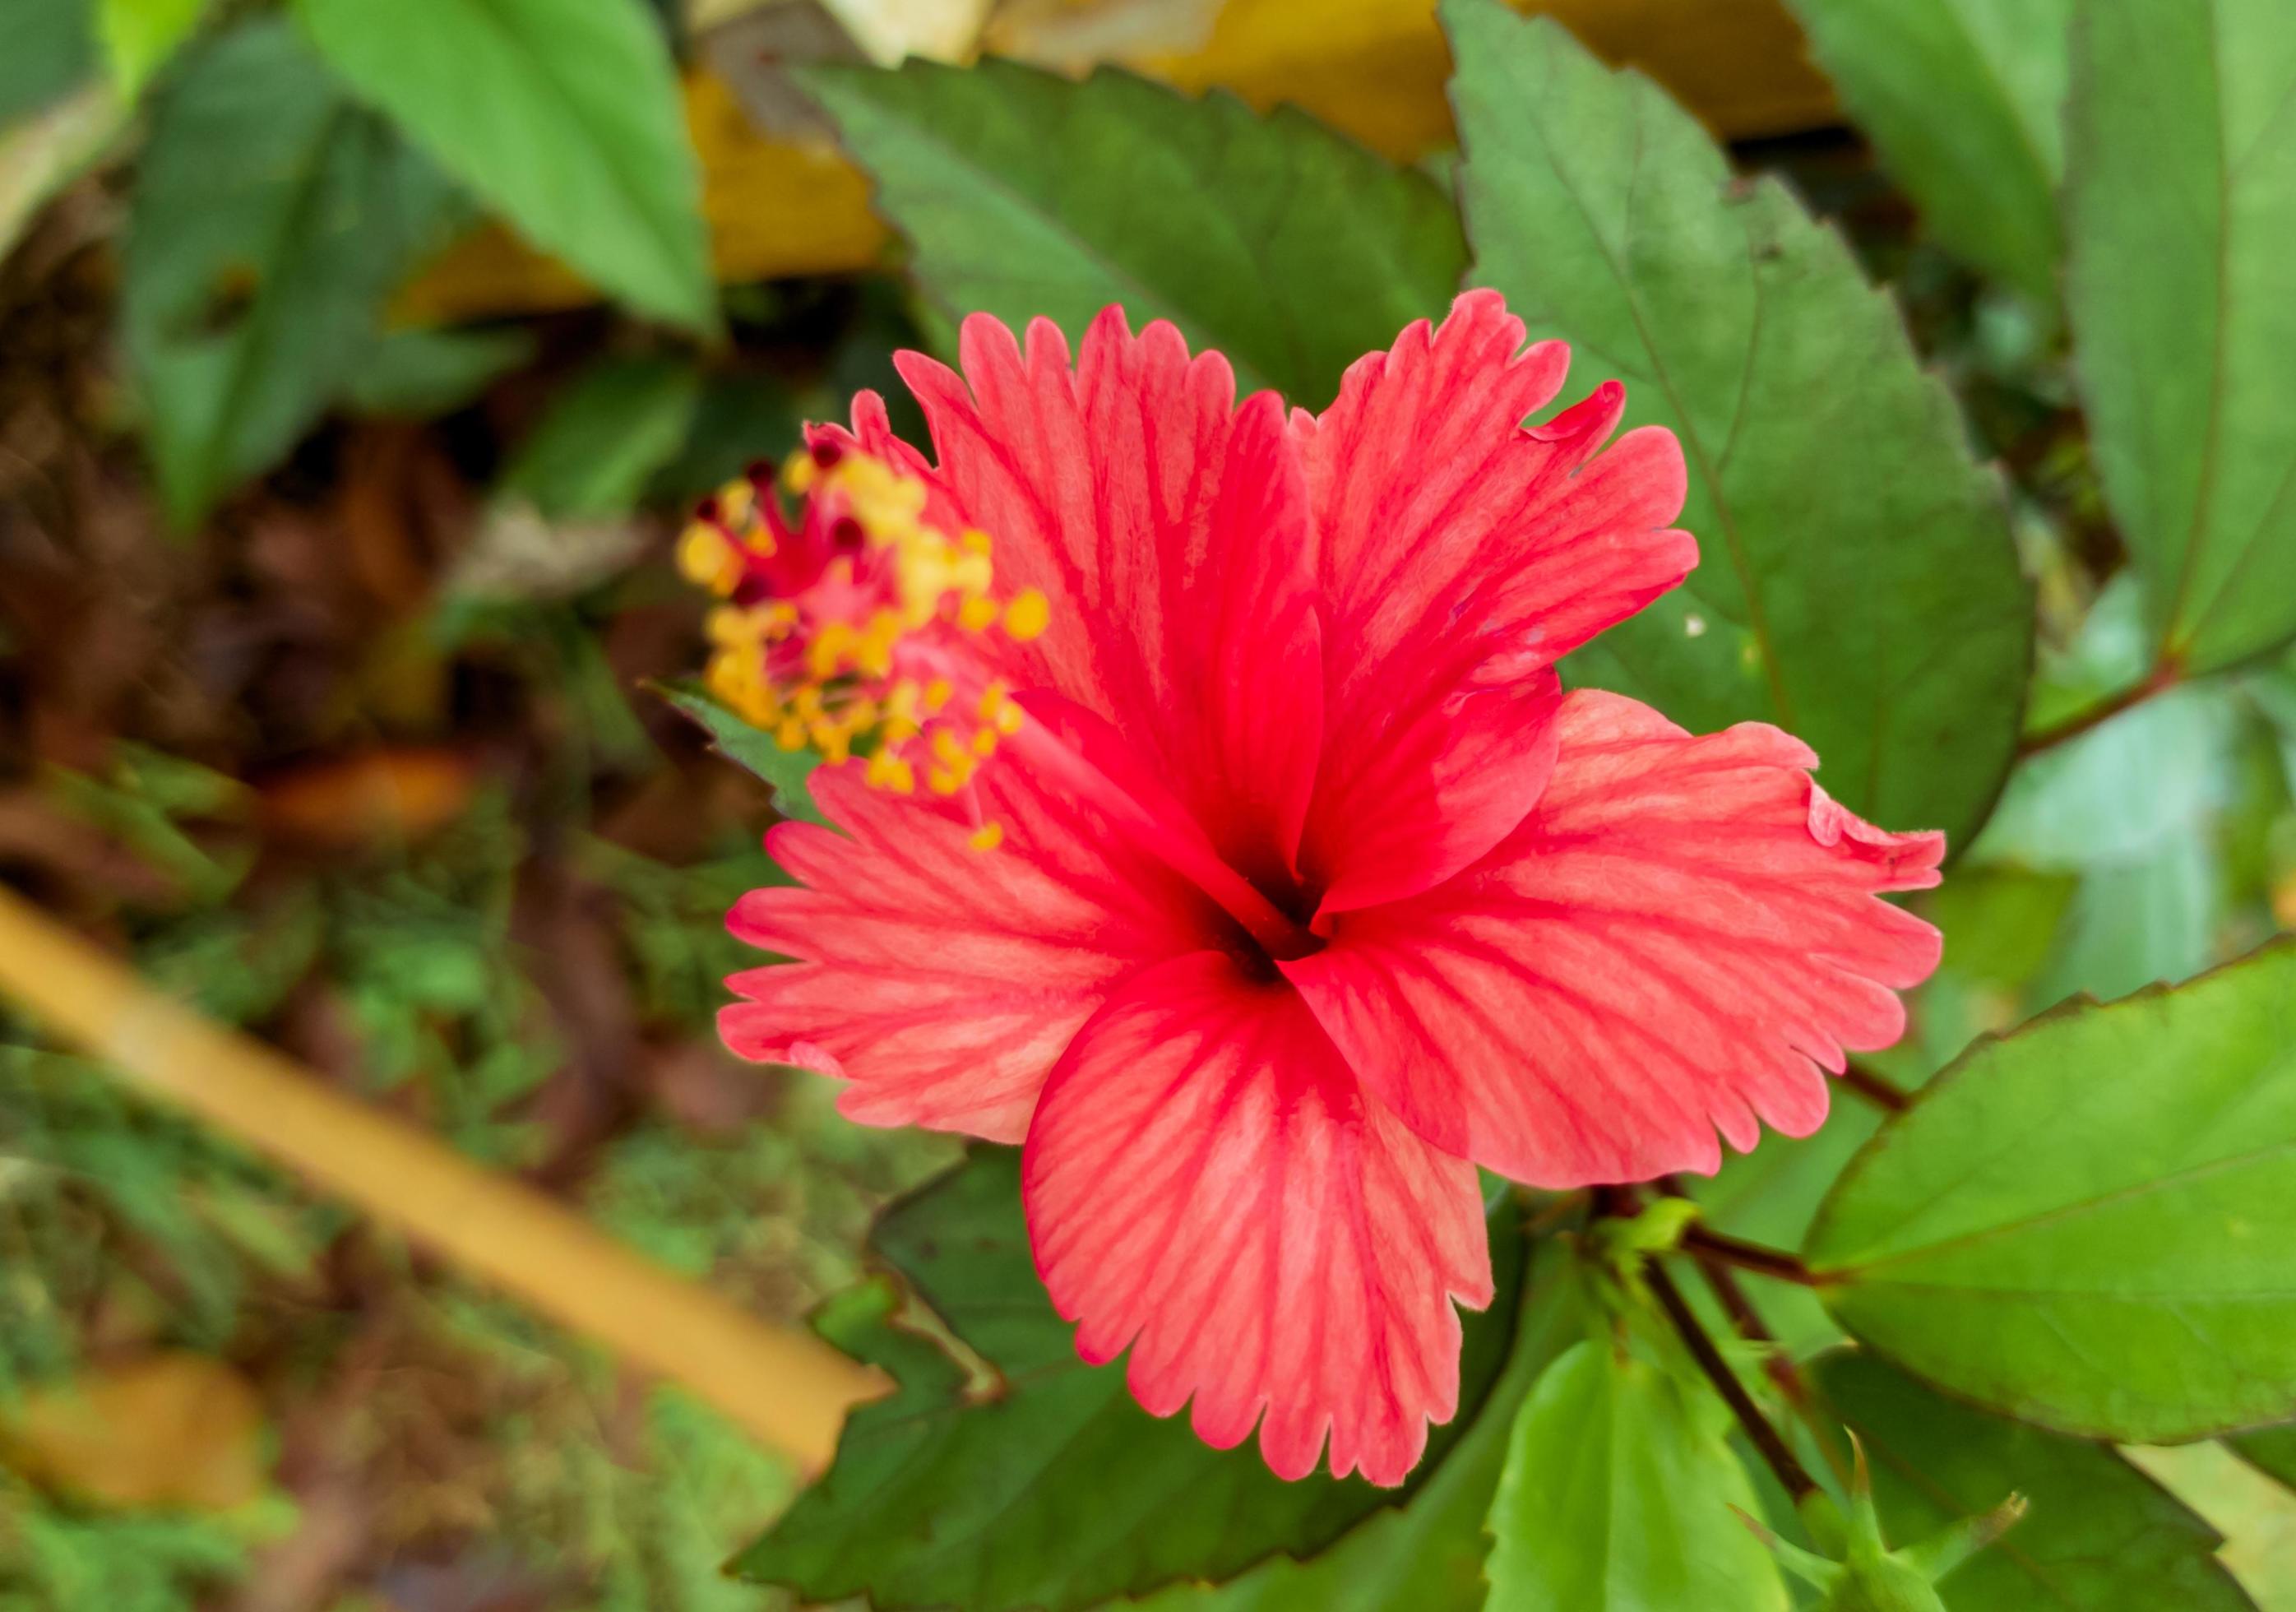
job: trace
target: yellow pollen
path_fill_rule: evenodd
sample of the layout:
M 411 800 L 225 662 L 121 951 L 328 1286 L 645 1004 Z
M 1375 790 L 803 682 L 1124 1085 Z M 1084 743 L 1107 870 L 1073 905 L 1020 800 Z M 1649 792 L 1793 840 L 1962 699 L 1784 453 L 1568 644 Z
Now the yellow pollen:
M 1005 608 L 1004 623 L 1005 633 L 1015 640 L 1024 642 L 1034 639 L 1046 630 L 1050 622 L 1050 606 L 1047 598 L 1039 589 L 1029 588 L 1017 595 Z
M 996 850 L 1003 842 L 1004 831 L 1001 823 L 991 821 L 984 824 L 969 837 L 968 844 L 975 851 L 985 852 Z
M 928 713 L 936 713 L 947 704 L 954 693 L 953 686 L 947 679 L 935 679 L 925 687 L 923 693 L 924 708 Z
M 975 729 L 971 741 L 972 750 L 976 756 L 984 760 L 994 757 L 1000 737 L 993 728 L 985 727 Z
M 977 595 L 965 598 L 959 608 L 957 621 L 968 631 L 978 632 L 983 630 L 996 621 L 1000 613 L 995 600 Z
M 715 524 L 696 521 L 683 532 L 676 551 L 677 566 L 682 575 L 687 580 L 724 598 L 734 592 L 742 575 L 742 559 L 733 542 Z

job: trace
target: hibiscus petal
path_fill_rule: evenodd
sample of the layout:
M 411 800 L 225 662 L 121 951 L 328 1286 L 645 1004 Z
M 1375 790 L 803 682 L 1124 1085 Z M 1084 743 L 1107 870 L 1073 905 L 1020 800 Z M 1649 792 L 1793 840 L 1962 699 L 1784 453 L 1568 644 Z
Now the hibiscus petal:
M 1350 368 L 1336 401 L 1319 418 L 1295 415 L 1316 520 L 1326 685 L 1324 759 L 1308 835 L 1311 881 L 1332 886 L 1368 876 L 1388 895 L 1424 890 L 1488 851 L 1533 804 L 1543 772 L 1525 762 L 1504 783 L 1488 777 L 1489 761 L 1532 740 L 1544 714 L 1499 706 L 1481 724 L 1445 721 L 1464 693 L 1533 680 L 1564 654 L 1678 583 L 1697 561 L 1695 541 L 1671 527 L 1687 488 L 1681 451 L 1671 433 L 1652 427 L 1629 432 L 1603 450 L 1623 412 L 1624 391 L 1613 381 L 1538 427 L 1521 423 L 1555 395 L 1569 359 L 1556 341 L 1523 348 L 1525 329 L 1493 292 L 1469 292 L 1438 329 L 1422 321 Z M 1419 771 L 1446 784 L 1401 792 L 1371 783 L 1393 764 L 1382 757 L 1447 733 L 1464 752 Z M 1400 842 L 1431 818 L 1448 825 L 1441 851 L 1403 867 L 1359 848 Z M 1515 730 L 1493 734 L 1490 724 L 1512 714 Z
M 1678 443 L 1663 429 L 1638 429 L 1601 452 L 1623 410 L 1624 391 L 1614 381 L 1542 426 L 1523 428 L 1522 419 L 1554 398 L 1569 364 L 1566 346 L 1550 340 L 1523 350 L 1525 328 L 1494 292 L 1464 293 L 1439 329 L 1419 321 L 1405 330 L 1389 352 L 1370 354 L 1349 368 L 1335 402 L 1318 418 L 1296 415 L 1316 526 L 1333 714 L 1358 718 L 1431 687 L 1447 692 L 1493 652 L 1546 665 L 1679 582 L 1697 561 L 1695 541 L 1668 526 L 1682 508 L 1687 479 Z
M 748 1058 L 806 1066 L 851 1082 L 839 1104 L 849 1118 L 877 1126 L 918 1125 L 1014 1143 L 1023 1137 L 1041 1085 L 1070 1039 L 1125 975 L 1146 962 L 1201 945 L 1226 923 L 1194 887 L 1128 849 L 1130 842 L 1078 803 L 1039 790 L 1022 769 L 991 765 L 980 774 L 981 804 L 1008 832 L 995 851 L 973 850 L 964 822 L 861 784 L 857 763 L 816 770 L 811 785 L 819 806 L 846 835 L 808 824 L 782 824 L 768 836 L 771 853 L 802 884 L 752 891 L 734 909 L 728 925 L 739 939 L 802 961 L 738 973 L 727 983 L 744 999 L 722 1011 L 718 1027 L 729 1048 Z
M 1000 585 L 1042 589 L 1051 604 L 1051 627 L 1021 655 L 1021 676 L 1103 718 L 1160 761 L 1176 790 L 1233 863 L 1248 871 L 1291 867 L 1320 747 L 1322 693 L 1305 476 L 1279 399 L 1265 392 L 1235 406 L 1233 370 L 1217 352 L 1191 356 L 1177 330 L 1160 320 L 1135 336 L 1113 306 L 1089 326 L 1072 372 L 1065 338 L 1048 320 L 1032 322 L 1023 346 L 995 318 L 976 314 L 962 326 L 962 376 L 918 354 L 901 354 L 898 366 L 925 411 L 939 462 L 938 481 L 970 521 L 994 538 Z
M 1145 1409 L 1169 1416 L 1193 1397 L 1194 1430 L 1216 1448 L 1236 1445 L 1260 1422 L 1260 1449 L 1271 1469 L 1289 1479 L 1312 1472 L 1329 1436 L 1331 1470 L 1397 1485 L 1423 1452 L 1428 1425 L 1456 1412 L 1461 1328 L 1452 1299 L 1480 1309 L 1494 1291 L 1476 1173 L 1466 1161 L 1432 1150 L 1365 1093 L 1292 990 L 1249 976 L 1226 955 L 1198 952 L 1134 975 L 1076 1039 L 1044 1091 L 1024 1156 L 1024 1190 L 1037 1262 L 1059 1312 L 1079 1322 L 1078 1351 L 1095 1364 L 1132 1349 L 1128 1380 Z
M 1381 745 L 1338 748 L 1332 758 L 1332 773 L 1319 780 L 1300 859 L 1324 892 L 1317 910 L 1320 926 L 1339 912 L 1401 899 L 1431 888 L 1480 859 L 1524 818 L 1547 782 L 1557 752 L 1553 723 L 1560 682 L 1550 670 L 1533 673 L 1520 687 L 1464 693 L 1449 703 L 1428 704 Z
M 1365 1083 L 1431 1142 L 1517 1180 L 1555 1188 L 1718 1167 L 1717 1133 L 1744 1151 L 1765 1122 L 1788 1135 L 1807 1135 L 1824 1118 L 1828 1093 L 1818 1066 L 1840 1073 L 1846 1051 L 1882 1049 L 1902 1034 L 1905 1013 L 1896 992 L 1925 979 L 1940 953 L 1938 932 L 1877 895 L 1935 884 L 1943 835 L 1882 833 L 1842 810 L 1806 776 L 1816 758 L 1792 736 L 1759 723 L 1694 738 L 1634 700 L 1582 690 L 1562 702 L 1554 770 L 1534 812 L 1488 859 L 1443 887 L 1400 903 L 1340 917 L 1324 951 L 1283 966 Z

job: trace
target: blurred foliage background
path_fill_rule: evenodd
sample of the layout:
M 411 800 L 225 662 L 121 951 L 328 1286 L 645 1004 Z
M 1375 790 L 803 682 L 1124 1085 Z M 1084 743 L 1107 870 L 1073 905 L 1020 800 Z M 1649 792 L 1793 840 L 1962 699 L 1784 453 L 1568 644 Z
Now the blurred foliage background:
M 776 874 L 756 847 L 770 797 L 646 687 L 700 662 L 699 609 L 668 563 L 678 511 L 864 386 L 890 386 L 890 351 L 947 333 L 789 68 L 800 62 L 1003 53 L 1069 71 L 1114 60 L 1178 85 L 1301 104 L 1393 159 L 1447 173 L 1444 47 L 1430 6 L 1400 0 L 954 0 L 943 4 L 559 1 L 5 0 L 0 36 L 0 874 L 170 988 L 760 1312 L 795 1319 L 851 1276 L 872 1209 L 953 1156 L 944 1142 L 846 1126 L 816 1082 L 734 1065 L 711 1035 L 731 899 Z M 687 1612 L 771 1604 L 718 1567 L 793 1491 L 793 1474 L 676 1390 L 643 1386 L 238 1152 L 123 1095 L 102 1071 L 0 1018 L 0 1608 L 662 1608 Z M 2184 977 L 2296 922 L 2296 672 L 2284 662 L 2157 697 L 2021 767 L 1988 831 L 1928 906 L 1949 947 L 1888 1071 L 1913 1084 L 1971 1039 L 2070 996 Z M 2046 273 L 2053 245 L 1983 228 L 1985 198 L 1924 227 L 1770 0 L 1574 0 L 1547 6 L 1609 57 L 1641 62 L 1726 137 L 1742 168 L 1780 174 L 1903 300 L 1918 344 L 2005 473 L 2044 642 L 2032 726 L 2087 708 L 2147 675 L 2144 611 L 2101 506 Z M 2157 1462 L 2220 1525 L 2259 1600 L 2296 1606 L 2286 1493 L 2190 1451 Z M 1783 1239 L 1872 1121 L 1854 1108 L 1810 1144 L 1766 1147 L 1713 1188 L 1718 1224 Z

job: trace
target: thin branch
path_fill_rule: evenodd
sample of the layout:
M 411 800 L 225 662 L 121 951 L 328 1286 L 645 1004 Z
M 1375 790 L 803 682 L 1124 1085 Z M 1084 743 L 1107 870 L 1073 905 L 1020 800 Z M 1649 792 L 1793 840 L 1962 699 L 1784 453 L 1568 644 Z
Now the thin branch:
M 2182 679 L 2181 668 L 2172 660 L 2162 660 L 2144 680 L 2062 721 L 2022 738 L 2016 751 L 2020 759 L 2043 753 L 2078 737 L 2122 712 L 2178 684 Z
M 1783 1281 L 1807 1287 L 1819 1286 L 1818 1279 L 1795 1256 L 1782 1250 L 1730 1237 L 1695 1223 L 1684 1231 L 1681 1246 L 1685 1253 Z
M 1660 1262 L 1653 1261 L 1644 1269 L 1644 1278 L 1697 1364 L 1732 1410 L 1746 1434 L 1797 1508 L 1820 1488 L 1775 1427 L 1760 1410 L 1733 1369 L 1720 1353 Z
M 1839 1078 L 1845 1089 L 1887 1113 L 1901 1113 L 1912 1104 L 1913 1094 L 1867 1065 L 1853 1060 L 1848 1062 Z

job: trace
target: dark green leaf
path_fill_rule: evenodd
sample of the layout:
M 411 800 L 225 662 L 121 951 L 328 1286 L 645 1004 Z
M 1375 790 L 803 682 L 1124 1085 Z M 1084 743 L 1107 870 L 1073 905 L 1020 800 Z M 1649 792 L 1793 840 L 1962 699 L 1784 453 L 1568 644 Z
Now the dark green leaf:
M 700 201 L 699 166 L 686 136 L 675 73 L 660 29 L 635 0 L 405 0 L 380 6 L 367 0 L 299 0 L 299 12 L 323 53 L 355 92 L 389 114 L 442 166 L 504 213 L 523 234 L 643 311 L 699 331 L 714 326 L 715 308 Z
M 2296 1427 L 2277 1427 L 2232 1436 L 2225 1442 L 2241 1458 L 2292 1489 L 2296 1489 Z
M 685 440 L 651 479 L 644 498 L 649 504 L 680 505 L 712 493 L 757 461 L 776 461 L 798 445 L 803 415 L 798 399 L 782 382 L 763 374 L 713 375 L 705 385 Z
M 603 360 L 588 369 L 558 398 L 522 444 L 498 483 L 498 492 L 525 499 L 548 520 L 573 520 L 626 514 L 636 506 L 651 476 L 676 453 L 685 438 L 701 394 L 701 377 L 689 363 L 658 358 Z
M 2071 1612 L 2233 1612 L 2251 1604 L 2213 1554 L 2219 1541 L 2214 1530 L 2110 1447 L 1988 1415 L 1939 1395 L 1868 1354 L 1840 1350 L 1815 1363 L 1811 1373 L 1829 1408 L 1860 1438 L 1868 1458 L 1885 1532 L 1893 1540 L 1923 1539 L 1960 1518 L 1983 1514 L 2013 1492 L 2025 1495 L 2030 1509 L 2006 1536 L 1951 1573 L 1938 1586 L 1950 1612 L 2020 1612 L 2058 1607 Z
M 1450 1455 L 1404 1507 L 1374 1516 L 1309 1561 L 1277 1557 L 1225 1585 L 1177 1587 L 1139 1603 L 1144 1612 L 1480 1612 L 1488 1591 L 1484 1566 L 1490 1542 L 1485 1526 L 1517 1412 L 1540 1375 L 1560 1353 L 1586 1336 L 1583 1313 L 1565 1269 L 1568 1254 L 1562 1245 L 1548 1241 L 1534 1250 L 1514 1343 L 1505 1373 Z
M 1866 283 L 1838 235 L 1815 224 L 1775 180 L 1739 181 L 1698 124 L 1644 78 L 1606 70 L 1551 21 L 1521 19 L 1492 0 L 1449 0 L 1444 11 L 1459 68 L 1451 86 L 1466 157 L 1460 183 L 1479 282 L 1502 290 L 1535 334 L 1573 342 L 1581 391 L 1613 374 L 1628 381 L 1629 424 L 1663 424 L 1681 436 L 1690 471 L 1683 525 L 1700 538 L 1704 559 L 1687 583 L 1575 656 L 1568 675 L 1643 698 L 1696 731 L 1759 719 L 1791 728 L 1819 752 L 1831 794 L 1882 824 L 1968 835 L 1980 822 L 2010 763 L 2030 650 L 2030 616 L 1995 480 L 1971 462 L 1955 404 L 1918 365 L 1893 306 Z
M 1791 0 L 1816 56 L 1937 236 L 1971 261 L 2039 297 L 2054 299 L 2060 244 L 2055 192 L 2063 169 L 2062 127 L 2074 0 Z
M 390 333 L 374 345 L 352 378 L 347 393 L 349 403 L 361 413 L 422 418 L 446 413 L 467 404 L 498 377 L 529 361 L 536 345 L 529 332 L 510 328 L 467 331 L 400 330 Z
M 986 1392 L 969 1392 L 965 1370 L 934 1345 L 892 1324 L 890 1293 L 865 1288 L 830 1309 L 823 1329 L 845 1350 L 887 1369 L 901 1386 L 893 1398 L 858 1410 L 848 1423 L 835 1465 L 735 1567 L 745 1577 L 790 1587 L 809 1601 L 866 1593 L 879 1609 L 947 1605 L 991 1612 L 1016 1607 L 1072 1608 L 1188 1578 L 1224 1580 L 1276 1551 L 1300 1556 L 1325 1545 L 1400 1493 L 1317 1476 L 1288 1485 L 1270 1474 L 1252 1443 L 1222 1452 L 1201 1443 L 1183 1416 L 1160 1420 L 1142 1410 L 1128 1391 L 1123 1366 L 1085 1367 L 1035 1275 L 1021 1206 L 1017 1152 L 978 1147 L 965 1164 L 895 1207 L 881 1222 L 873 1243 L 996 1376 Z M 1459 1419 L 1436 1432 L 1417 1477 L 1434 1474 L 1502 1374 L 1520 1302 L 1525 1250 L 1505 1199 L 1493 1211 L 1497 1299 L 1481 1317 L 1467 1317 Z
M 1399 171 L 1292 110 L 1262 118 L 1223 93 L 1196 102 L 1121 72 L 1101 71 L 1081 85 L 1004 62 L 961 70 L 914 62 L 896 72 L 819 69 L 806 80 L 834 119 L 845 144 L 876 179 L 878 209 L 914 244 L 918 278 L 947 316 L 986 309 L 1017 329 L 1037 314 L 1054 318 L 1074 338 L 1105 304 L 1122 302 L 1135 325 L 1168 317 L 1198 346 L 1217 348 L 1234 364 L 1241 392 L 1273 386 L 1300 405 L 1318 407 L 1334 393 L 1345 366 L 1416 318 L 1442 313 L 1464 261 L 1455 219 L 1442 193 L 1422 175 Z
M 2282 942 L 2184 986 L 2055 1011 L 2003 1040 L 1980 1043 L 1936 1080 L 1851 1163 L 1816 1220 L 1804 1248 L 1830 1309 L 1854 1335 L 1931 1381 L 1980 1405 L 2063 1431 L 2144 1443 L 2189 1439 L 2296 1416 L 2296 1297 L 2288 1250 L 2296 1244 L 2296 942 Z
M 655 691 L 708 732 L 718 753 L 772 786 L 775 809 L 784 817 L 819 823 L 827 822 L 811 799 L 805 782 L 819 759 L 812 750 L 783 751 L 770 736 L 744 720 L 696 682 L 679 680 L 654 684 Z
M 2153 637 L 2163 658 L 2194 670 L 2215 670 L 2269 649 L 2296 635 L 2296 372 L 2285 359 L 2296 341 L 2296 14 L 2281 0 L 2085 0 L 2076 32 L 2068 146 L 2069 303 L 2095 452 L 2110 506 L 2150 589 Z
M 1520 1414 L 1491 1512 L 1490 1609 L 1498 1612 L 1784 1612 L 1789 1599 L 1775 1561 L 1732 1508 L 1751 1516 L 1758 1505 L 1744 1468 L 1728 1443 L 1729 1412 L 1704 1384 L 1684 1380 L 1620 1344 L 1601 1338 L 1579 1343 L 1549 1367 Z
M 12 0 L 0 9 L 0 124 L 12 123 L 66 95 L 90 76 L 96 61 L 93 0 Z
M 193 522 L 231 484 L 275 463 L 312 424 L 376 340 L 380 306 L 414 255 L 430 242 L 447 201 L 441 181 L 378 120 L 341 97 L 322 67 L 283 21 L 258 18 L 194 49 L 159 99 L 128 222 L 123 315 L 127 348 L 149 408 L 152 445 L 169 514 L 181 524 Z

